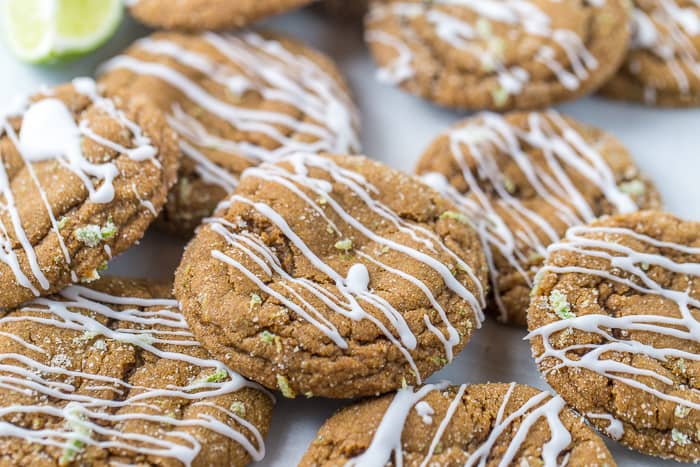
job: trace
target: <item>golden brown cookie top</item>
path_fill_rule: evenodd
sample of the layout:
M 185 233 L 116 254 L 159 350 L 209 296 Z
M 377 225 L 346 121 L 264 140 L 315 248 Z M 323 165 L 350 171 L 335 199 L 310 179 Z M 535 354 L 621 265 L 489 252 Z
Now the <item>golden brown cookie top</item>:
M 0 115 L 0 284 L 0 307 L 12 307 L 35 296 L 48 295 L 74 282 L 94 280 L 107 261 L 139 240 L 164 204 L 168 190 L 174 182 L 178 165 L 177 139 L 162 114 L 144 98 L 110 99 L 99 94 L 93 80 L 80 78 L 69 84 L 46 90 L 30 98 L 21 99 Z
M 178 0 L 176 6 L 169 0 L 125 0 L 132 15 L 138 20 L 151 27 L 162 29 L 174 29 L 194 31 L 205 30 L 219 30 L 244 27 L 256 21 L 297 8 L 312 2 L 312 0 Z
M 484 465 L 490 467 L 500 465 L 536 465 L 553 466 L 565 464 L 585 466 L 615 466 L 615 462 L 601 439 L 561 399 L 531 387 L 513 383 L 451 386 L 442 383 L 427 385 L 416 389 L 409 387 L 402 389 L 396 394 L 358 403 L 339 411 L 323 425 L 300 463 L 301 467 L 360 466 L 366 467 L 402 465 L 412 467 L 440 465 Z
M 631 448 L 647 454 L 684 461 L 700 461 L 700 441 L 697 429 L 700 418 L 700 387 L 696 377 L 700 368 L 700 224 L 681 220 L 669 214 L 651 211 L 602 218 L 589 225 L 571 228 L 562 242 L 549 247 L 549 257 L 540 273 L 528 315 L 531 344 L 540 369 L 554 389 L 571 405 L 597 427 Z
M 280 389 L 285 396 L 312 395 L 342 398 L 386 392 L 423 379 L 452 360 L 481 323 L 487 267 L 474 229 L 454 217 L 455 206 L 418 180 L 362 156 L 338 156 L 297 153 L 275 164 L 266 164 L 247 170 L 237 190 L 199 231 L 187 249 L 176 275 L 176 295 L 181 302 L 186 319 L 203 345 L 237 371 L 266 386 Z
M 54 296 L 36 299 L 20 308 L 9 311 L 0 318 L 0 416 L 3 429 L 0 445 L 5 459 L 12 459 L 16 465 L 108 465 L 121 464 L 158 465 L 243 465 L 264 455 L 263 437 L 269 426 L 272 404 L 269 396 L 210 356 L 194 339 L 170 294 L 170 286 L 106 277 L 88 287 L 70 286 Z
M 601 215 L 659 207 L 659 195 L 653 185 L 641 175 L 632 158 L 620 142 L 609 134 L 552 111 L 544 112 L 518 112 L 502 115 L 483 113 L 459 123 L 438 137 L 425 152 L 418 164 L 416 171 L 425 181 L 452 200 L 475 226 L 488 253 L 493 297 L 491 307 L 503 322 L 524 326 L 532 281 L 546 254 L 546 247 L 561 237 L 569 226 L 588 222 Z
M 359 149 L 357 112 L 345 82 L 333 62 L 327 57 L 291 39 L 248 32 L 236 35 L 207 33 L 193 34 L 159 32 L 137 41 L 123 53 L 101 66 L 100 86 L 109 94 L 146 95 L 167 115 L 169 122 L 181 137 L 181 150 L 184 155 L 178 185 L 172 192 L 166 210 L 167 220 L 189 232 L 211 213 L 218 202 L 234 189 L 243 170 L 264 161 L 272 162 L 285 155 L 296 151 L 353 153 Z
M 570 0 L 490 0 L 468 1 L 442 0 L 372 0 L 367 21 L 366 39 L 380 67 L 379 78 L 383 81 L 398 85 L 412 93 L 450 107 L 500 110 L 541 108 L 590 93 L 604 83 L 615 71 L 623 59 L 629 38 L 628 10 L 623 0 L 588 1 Z
M 603 89 L 604 94 L 611 97 L 643 102 L 651 105 L 676 106 L 700 105 L 700 4 L 693 0 L 633 0 L 634 8 L 632 14 L 632 41 L 625 63 L 619 71 Z

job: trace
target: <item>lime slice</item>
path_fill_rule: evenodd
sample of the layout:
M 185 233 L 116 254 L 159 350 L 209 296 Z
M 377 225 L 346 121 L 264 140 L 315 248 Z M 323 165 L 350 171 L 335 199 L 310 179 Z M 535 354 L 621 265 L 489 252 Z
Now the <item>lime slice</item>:
M 123 0 L 1 0 L 3 9 L 1 14 L 4 20 L 4 28 L 13 51 L 22 60 L 34 63 L 47 63 L 81 55 L 96 49 L 112 36 L 120 23 L 123 13 Z

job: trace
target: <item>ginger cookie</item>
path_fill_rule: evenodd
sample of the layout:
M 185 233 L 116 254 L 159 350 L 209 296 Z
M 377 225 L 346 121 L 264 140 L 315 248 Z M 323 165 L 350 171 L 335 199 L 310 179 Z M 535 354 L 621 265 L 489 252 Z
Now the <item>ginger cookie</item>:
M 630 49 L 625 62 L 618 72 L 601 90 L 604 95 L 613 98 L 641 102 L 651 105 L 678 107 L 700 105 L 700 4 L 693 0 L 633 0 L 634 7 L 632 17 L 632 39 Z
M 33 97 L 20 99 L 0 114 L 0 254 L 0 309 L 15 306 L 36 296 L 49 295 L 72 283 L 91 281 L 99 277 L 99 270 L 106 266 L 106 262 L 138 241 L 164 205 L 169 188 L 175 183 L 178 164 L 177 136 L 170 129 L 163 114 L 143 98 L 113 99 L 100 96 L 92 79 L 80 78 L 68 84 L 43 91 Z
M 314 0 L 179 0 L 174 4 L 165 0 L 125 0 L 132 15 L 139 21 L 151 27 L 159 29 L 176 29 L 192 31 L 213 30 L 219 30 L 244 27 L 256 21 L 310 4 Z
M 324 424 L 300 463 L 300 467 L 361 466 L 365 467 L 400 466 L 536 466 L 556 467 L 562 465 L 615 467 L 615 463 L 604 443 L 582 419 L 566 406 L 562 399 L 528 386 L 516 384 L 489 384 L 450 386 L 446 383 L 427 385 L 416 389 L 409 387 L 400 390 L 397 394 L 360 402 L 339 411 Z
M 632 449 L 648 454 L 688 462 L 700 462 L 700 385 L 696 377 L 700 369 L 700 223 L 683 221 L 667 213 L 646 211 L 603 218 L 586 226 L 571 227 L 562 242 L 550 246 L 548 259 L 539 276 L 528 315 L 529 337 L 538 366 L 551 386 L 573 407 L 601 431 Z
M 9 465 L 141 465 L 198 466 L 221 465 L 241 466 L 264 457 L 263 438 L 268 429 L 272 408 L 272 398 L 213 358 L 193 339 L 175 301 L 170 298 L 170 287 L 139 281 L 104 278 L 87 287 L 71 286 L 48 298 L 39 298 L 4 314 L 0 320 L 0 415 L 2 430 L 0 441 L 4 461 Z
M 246 171 L 236 191 L 198 232 L 186 251 L 176 274 L 175 292 L 190 326 L 202 345 L 232 368 L 267 387 L 279 389 L 285 397 L 308 396 L 347 398 L 384 393 L 422 380 L 451 361 L 481 324 L 487 266 L 475 230 L 455 217 L 456 206 L 416 179 L 361 156 L 316 155 L 300 153 Z
M 380 68 L 378 79 L 444 106 L 466 109 L 485 109 L 498 110 L 543 108 L 591 93 L 603 84 L 617 69 L 624 58 L 629 38 L 629 12 L 624 0 L 592 1 L 567 0 L 559 1 L 522 0 L 457 2 L 453 0 L 371 0 L 367 21 L 366 39 Z
M 463 121 L 439 136 L 425 152 L 418 164 L 416 172 L 428 183 L 456 203 L 465 217 L 473 223 L 482 240 L 489 265 L 492 293 L 489 308 L 500 321 L 524 327 L 533 279 L 545 256 L 547 246 L 560 238 L 569 226 L 586 223 L 601 215 L 658 207 L 660 197 L 653 185 L 640 174 L 628 152 L 619 141 L 603 131 L 579 123 L 554 111 L 526 113 L 516 112 L 503 116 L 490 113 L 483 113 Z
M 189 235 L 226 195 L 234 189 L 243 170 L 264 161 L 273 161 L 295 151 L 314 152 L 325 151 L 351 153 L 359 149 L 357 113 L 346 85 L 333 63 L 326 57 L 292 40 L 259 35 L 250 32 L 238 35 L 159 33 L 138 41 L 123 54 L 102 65 L 100 84 L 109 92 L 147 95 L 166 113 L 172 126 L 181 136 L 182 163 L 178 183 L 171 192 L 160 225 L 173 232 Z

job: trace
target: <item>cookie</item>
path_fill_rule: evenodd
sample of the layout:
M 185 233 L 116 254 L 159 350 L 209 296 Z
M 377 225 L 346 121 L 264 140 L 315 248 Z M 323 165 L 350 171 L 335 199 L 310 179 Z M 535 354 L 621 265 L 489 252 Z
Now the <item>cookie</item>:
M 264 161 L 272 161 L 295 151 L 317 152 L 321 151 L 352 152 L 359 149 L 357 114 L 344 81 L 332 62 L 324 56 L 290 39 L 263 36 L 251 32 L 238 35 L 159 33 L 138 41 L 123 54 L 102 65 L 100 83 L 108 92 L 147 95 L 167 114 L 171 124 L 180 135 L 183 158 L 178 185 L 171 191 L 160 225 L 173 232 L 189 236 L 202 219 L 211 214 L 217 203 L 234 189 L 243 170 Z
M 72 285 L 54 296 L 34 300 L 17 309 L 10 310 L 0 318 L 0 427 L 0 447 L 5 465 L 134 465 L 246 465 L 251 459 L 260 460 L 264 454 L 263 438 L 269 426 L 272 407 L 271 397 L 211 357 L 192 337 L 174 299 L 170 299 L 170 287 L 138 281 L 104 278 L 87 287 Z
M 358 403 L 339 411 L 324 424 L 300 463 L 300 467 L 361 466 L 443 466 L 472 465 L 551 466 L 567 465 L 586 466 L 616 466 L 615 462 L 602 440 L 586 425 L 582 419 L 567 407 L 562 399 L 528 386 L 516 384 L 490 384 L 449 386 L 445 383 L 427 385 L 417 389 L 410 387 L 402 389 L 396 394 Z
M 15 306 L 36 296 L 49 295 L 72 283 L 95 280 L 108 260 L 137 242 L 165 204 L 168 189 L 174 184 L 178 165 L 177 138 L 167 124 L 164 115 L 143 98 L 111 99 L 99 95 L 92 79 L 80 78 L 69 84 L 46 90 L 30 98 L 20 99 L 0 114 L 0 283 L 0 309 Z
M 632 17 L 632 41 L 625 62 L 618 72 L 601 90 L 603 95 L 613 98 L 645 103 L 651 105 L 678 107 L 700 105 L 700 5 L 692 0 L 633 0 L 634 7 Z
M 647 211 L 603 218 L 588 225 L 571 228 L 563 241 L 549 247 L 550 256 L 542 269 L 528 314 L 529 337 L 539 368 L 549 383 L 569 404 L 603 432 L 631 448 L 647 454 L 683 461 L 700 462 L 700 384 L 697 379 L 700 365 L 700 223 L 683 221 L 667 213 Z
M 625 0 L 607 0 L 603 2 L 588 0 L 541 1 L 525 0 L 455 2 L 451 0 L 371 0 L 367 22 L 366 40 L 380 68 L 378 79 L 444 106 L 466 109 L 485 109 L 498 110 L 543 108 L 588 94 L 600 87 L 617 69 L 624 57 L 629 38 L 629 15 Z
M 598 129 L 584 125 L 553 111 L 532 113 L 516 112 L 503 116 L 491 113 L 479 114 L 456 125 L 438 137 L 425 152 L 418 163 L 416 171 L 424 180 L 457 204 L 462 212 L 475 226 L 482 240 L 489 264 L 492 291 L 489 308 L 500 321 L 520 326 L 526 326 L 526 313 L 533 279 L 545 256 L 547 246 L 561 237 L 569 226 L 588 222 L 601 215 L 659 206 L 660 197 L 653 185 L 641 175 L 626 149 L 612 136 Z
M 132 15 L 139 21 L 151 27 L 159 29 L 176 29 L 192 31 L 211 30 L 219 30 L 244 27 L 254 22 L 264 18 L 286 12 L 310 3 L 314 0 L 178 0 L 175 5 L 166 0 L 127 0 L 126 3 Z
M 188 247 L 177 271 L 175 289 L 187 321 L 204 347 L 239 373 L 270 388 L 278 388 L 287 398 L 298 395 L 346 398 L 382 393 L 422 380 L 451 361 L 481 323 L 486 267 L 479 241 L 473 229 L 454 216 L 456 207 L 414 178 L 360 156 L 318 155 L 299 153 L 246 171 L 236 191 L 198 232 Z
M 322 12 L 333 18 L 354 22 L 361 20 L 367 12 L 368 8 L 369 0 L 354 0 L 350 1 L 344 0 L 324 0 L 315 4 L 317 10 Z

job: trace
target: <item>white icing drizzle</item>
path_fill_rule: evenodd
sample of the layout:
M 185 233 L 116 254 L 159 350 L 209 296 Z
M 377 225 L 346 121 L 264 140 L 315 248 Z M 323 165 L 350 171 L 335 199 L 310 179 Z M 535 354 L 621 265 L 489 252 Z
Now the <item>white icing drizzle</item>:
M 90 129 L 87 120 L 76 122 L 65 104 L 48 93 L 43 93 L 45 98 L 33 103 L 26 97 L 19 100 L 8 109 L 0 112 L 0 136 L 6 135 L 17 150 L 38 192 L 51 224 L 51 230 L 56 234 L 65 262 L 70 265 L 71 257 L 48 199 L 46 188 L 40 185 L 32 164 L 48 160 L 55 160 L 76 175 L 88 190 L 90 202 L 103 204 L 112 202 L 115 194 L 113 182 L 120 174 L 115 162 L 93 163 L 84 158 L 82 143 L 86 138 L 125 155 L 136 161 L 148 161 L 158 165 L 157 152 L 139 126 L 127 118 L 110 100 L 99 95 L 93 80 L 88 78 L 75 78 L 72 83 L 76 91 L 90 98 L 94 106 L 116 121 L 131 133 L 133 148 L 124 147 L 102 137 Z M 10 226 L 0 221 L 0 261 L 9 267 L 19 285 L 30 290 L 36 297 L 41 294 L 34 281 L 45 291 L 52 287 L 43 272 L 21 221 L 5 166 L 0 163 L 0 212 L 6 212 L 10 220 Z M 11 234 L 16 237 L 31 269 L 32 279 L 21 269 L 17 253 L 14 249 Z M 8 120 L 13 117 L 22 117 L 22 126 L 18 136 Z M 71 271 L 72 280 L 77 281 L 77 275 Z
M 394 49 L 398 55 L 394 61 L 379 71 L 378 79 L 391 84 L 399 84 L 413 77 L 416 71 L 413 64 L 414 54 L 402 38 L 394 34 L 372 29 L 372 23 L 390 16 L 398 16 L 401 20 L 402 35 L 411 38 L 417 37 L 418 33 L 412 29 L 408 21 L 417 18 L 425 18 L 434 29 L 437 36 L 451 47 L 463 51 L 476 58 L 482 67 L 495 73 L 502 91 L 510 95 L 520 94 L 530 80 L 530 75 L 524 68 L 517 66 L 507 66 L 503 61 L 502 53 L 503 41 L 492 33 L 489 21 L 506 24 L 511 28 L 522 28 L 525 33 L 546 39 L 535 52 L 533 60 L 541 63 L 548 67 L 563 86 L 570 90 L 577 90 L 599 63 L 587 49 L 578 34 L 573 31 L 553 27 L 551 18 L 533 2 L 525 0 L 432 0 L 429 8 L 420 3 L 410 2 L 372 3 L 368 19 L 369 28 L 365 38 L 369 42 L 377 42 Z M 472 24 L 452 16 L 449 11 L 438 7 L 455 7 L 473 11 L 480 17 L 479 21 Z M 567 59 L 567 63 L 557 61 L 555 48 L 562 49 Z M 592 5 L 599 7 L 604 2 L 588 1 Z
M 178 350 L 160 350 L 166 344 L 188 347 L 199 347 L 178 310 L 178 303 L 171 299 L 120 297 L 73 285 L 53 298 L 39 298 L 22 308 L 23 317 L 12 313 L 0 319 L 0 323 L 24 322 L 83 333 L 75 339 L 96 339 L 93 348 L 103 351 L 106 347 L 105 341 L 113 341 L 137 347 L 157 358 L 177 361 L 222 375 L 221 381 L 193 380 L 182 386 L 170 385 L 160 388 L 133 385 L 119 378 L 68 369 L 70 362 L 68 356 L 57 354 L 48 366 L 24 354 L 0 354 L 0 387 L 5 391 L 62 401 L 65 405 L 30 404 L 12 405 L 0 408 L 0 435 L 21 438 L 28 442 L 39 445 L 63 447 L 65 453 L 74 450 L 76 455 L 87 445 L 104 449 L 119 448 L 138 453 L 174 459 L 189 467 L 202 449 L 200 441 L 187 432 L 196 426 L 218 433 L 238 443 L 257 461 L 264 457 L 265 449 L 262 437 L 256 427 L 230 410 L 209 401 L 216 397 L 232 393 L 246 387 L 258 388 L 217 360 L 199 358 Z M 215 409 L 220 415 L 200 414 L 193 418 L 180 420 L 162 413 L 160 407 L 151 403 L 152 398 L 181 398 L 193 401 L 191 406 L 204 406 Z M 65 419 L 66 423 L 62 428 L 35 430 L 24 428 L 9 421 L 15 414 L 42 414 Z M 162 437 L 146 434 L 122 432 L 111 426 L 130 421 L 152 422 L 177 427 Z M 94 390 L 107 390 L 123 396 L 133 389 L 136 395 L 116 399 L 95 397 L 84 393 L 68 382 L 73 378 L 93 383 L 85 387 Z M 53 350 L 28 342 L 12 333 L 0 333 L 2 337 L 10 338 L 32 351 L 45 355 Z M 244 427 L 255 439 L 254 444 L 242 433 L 221 420 L 232 420 Z M 129 407 L 152 409 L 148 413 L 129 412 Z M 100 323 L 98 317 L 118 324 L 108 327 Z M 118 312 L 115 306 L 127 308 Z M 85 310 L 90 313 L 74 311 L 78 309 Z
M 177 103 L 173 103 L 168 121 L 182 137 L 181 148 L 184 154 L 195 162 L 196 172 L 206 183 L 218 186 L 230 193 L 238 183 L 238 179 L 208 158 L 204 151 L 214 150 L 236 158 L 244 157 L 250 164 L 271 162 L 296 151 L 313 152 L 352 153 L 360 147 L 357 131 L 358 119 L 354 105 L 349 95 L 334 78 L 308 58 L 292 53 L 279 42 L 250 32 L 235 35 L 206 32 L 198 36 L 209 47 L 227 61 L 215 60 L 206 54 L 193 51 L 171 40 L 147 38 L 135 42 L 135 49 L 153 56 L 153 60 L 141 59 L 126 55 L 118 56 L 101 65 L 99 73 L 122 69 L 160 79 L 167 85 L 177 90 L 200 109 L 241 131 L 260 133 L 273 140 L 275 147 L 251 141 L 230 140 L 213 134 L 193 115 L 189 114 Z M 237 97 L 249 91 L 259 93 L 263 99 L 293 107 L 298 113 L 298 117 L 279 112 L 238 106 L 215 97 L 200 83 L 175 67 L 155 61 L 165 58 L 176 62 L 179 67 L 198 73 Z M 289 132 L 307 135 L 311 138 L 288 137 Z
M 571 435 L 560 419 L 561 412 L 565 407 L 564 401 L 559 397 L 551 397 L 547 392 L 541 392 L 531 398 L 506 417 L 505 412 L 517 384 L 512 383 L 503 399 L 496 419 L 485 441 L 471 453 L 465 463 L 465 467 L 476 466 L 483 467 L 487 465 L 487 461 L 495 461 L 491 456 L 494 445 L 503 434 L 515 432 L 507 449 L 498 461 L 498 467 L 506 467 L 510 465 L 528 436 L 533 426 L 541 419 L 545 419 L 552 437 L 542 446 L 542 458 L 545 467 L 557 467 L 565 464 L 569 454 L 565 453 L 572 440 Z M 446 382 L 435 385 L 427 385 L 416 391 L 411 387 L 405 388 L 397 392 L 374 435 L 369 447 L 365 452 L 346 463 L 346 467 L 358 466 L 367 467 L 382 467 L 388 463 L 394 454 L 394 464 L 398 466 L 403 465 L 403 455 L 401 441 L 402 432 L 412 407 L 420 414 L 419 405 L 433 391 L 442 391 L 448 387 Z M 430 447 L 419 467 L 429 466 L 434 453 L 455 413 L 459 408 L 468 385 L 464 384 L 459 387 L 431 441 Z M 563 457 L 564 462 L 558 462 L 559 457 Z M 519 421 L 517 427 L 512 426 Z
M 608 421 L 608 425 L 605 430 L 608 435 L 613 439 L 617 440 L 621 439 L 624 433 L 624 429 L 623 425 L 621 421 L 614 418 L 612 415 L 604 413 L 598 413 L 588 412 L 586 415 L 587 418 L 592 419 L 602 419 Z
M 506 319 L 507 311 L 502 302 L 499 283 L 500 272 L 495 266 L 494 254 L 500 254 L 508 263 L 531 286 L 531 272 L 525 268 L 532 255 L 545 256 L 547 244 L 557 241 L 560 236 L 556 228 L 537 212 L 529 208 L 508 190 L 508 179 L 495 162 L 494 153 L 503 154 L 511 160 L 527 178 L 528 182 L 542 201 L 557 218 L 568 226 L 582 224 L 593 220 L 597 215 L 566 172 L 573 171 L 599 190 L 618 212 L 625 213 L 637 210 L 637 206 L 629 196 L 621 191 L 610 168 L 595 147 L 596 143 L 589 143 L 555 111 L 532 113 L 528 115 L 528 128 L 519 128 L 510 124 L 503 116 L 491 113 L 482 113 L 464 125 L 450 129 L 447 133 L 452 156 L 469 188 L 462 194 L 449 184 L 443 174 L 431 173 L 423 174 L 422 179 L 456 203 L 474 225 L 482 240 L 487 258 L 495 300 L 502 320 Z M 534 148 L 543 154 L 545 166 L 534 164 L 530 156 L 524 151 L 525 146 Z M 493 195 L 479 185 L 485 182 L 493 189 Z M 541 231 L 545 238 L 541 238 L 537 231 Z
M 676 0 L 655 0 L 646 4 L 651 7 L 649 11 L 645 11 L 640 8 L 634 8 L 632 16 L 632 51 L 647 51 L 665 62 L 672 75 L 681 94 L 686 95 L 691 94 L 691 81 L 700 81 L 700 51 L 695 44 L 700 36 L 700 3 L 696 0 L 690 5 L 682 8 Z M 632 60 L 628 62 L 627 70 L 645 85 L 645 101 L 650 104 L 655 103 L 658 89 L 653 82 L 649 81 L 642 75 L 646 70 L 642 70 L 638 61 Z
M 369 287 L 371 279 L 366 264 L 371 264 L 410 283 L 423 293 L 437 313 L 443 330 L 433 323 L 428 315 L 423 316 L 426 327 L 443 343 L 446 359 L 451 362 L 461 337 L 448 319 L 446 312 L 426 284 L 416 277 L 383 264 L 380 253 L 357 248 L 352 251 L 359 261 L 351 267 L 346 275 L 340 274 L 323 261 L 303 239 L 292 229 L 283 215 L 264 203 L 251 200 L 239 194 L 233 194 L 225 204 L 236 203 L 248 205 L 278 228 L 315 268 L 332 280 L 334 287 L 323 286 L 304 278 L 293 277 L 283 269 L 274 251 L 254 235 L 222 218 L 213 218 L 205 221 L 211 229 L 225 239 L 228 251 L 233 250 L 252 261 L 257 267 L 249 269 L 233 257 L 219 250 L 212 251 L 213 257 L 237 269 L 264 293 L 272 297 L 318 329 L 342 349 L 348 349 L 348 344 L 331 321 L 318 309 L 304 298 L 299 291 L 309 294 L 333 312 L 356 321 L 369 320 L 400 350 L 410 365 L 418 381 L 422 379 L 410 352 L 416 349 L 417 340 L 401 312 L 388 301 Z M 292 168 L 288 169 L 276 164 L 266 164 L 246 170 L 245 175 L 276 183 L 288 190 L 289 194 L 305 202 L 340 240 L 342 233 L 326 213 L 332 213 L 350 226 L 356 234 L 363 236 L 381 248 L 402 254 L 414 261 L 418 261 L 438 274 L 451 291 L 469 304 L 479 326 L 483 318 L 484 294 L 479 280 L 470 267 L 445 245 L 435 233 L 405 220 L 373 196 L 379 190 L 358 173 L 342 167 L 329 158 L 311 154 L 297 153 L 281 160 L 290 164 Z M 311 168 L 323 170 L 334 184 L 341 185 L 365 203 L 365 208 L 385 221 L 432 253 L 428 254 L 403 242 L 380 236 L 349 213 L 333 196 L 333 184 L 327 180 L 311 177 L 308 172 Z M 474 295 L 456 278 L 448 267 L 434 255 L 447 254 L 459 270 L 464 271 L 478 288 L 478 296 Z M 389 328 L 367 310 L 367 306 L 380 312 L 389 323 Z M 275 275 L 280 277 L 279 287 L 270 287 L 268 279 Z
M 689 388 L 666 391 L 662 388 L 674 388 L 673 380 L 650 369 L 637 368 L 632 364 L 605 358 L 611 354 L 636 356 L 641 355 L 663 362 L 671 359 L 700 360 L 700 355 L 681 348 L 658 347 L 630 338 L 630 331 L 669 337 L 699 343 L 700 323 L 693 316 L 691 309 L 700 309 L 700 301 L 691 295 L 691 290 L 676 290 L 664 288 L 654 280 L 648 271 L 650 267 L 661 268 L 666 272 L 686 275 L 690 281 L 700 276 L 700 248 L 661 241 L 626 228 L 610 227 L 570 227 L 563 242 L 551 245 L 549 249 L 550 254 L 562 251 L 609 262 L 610 269 L 596 269 L 579 266 L 560 266 L 548 265 L 542 268 L 543 273 L 565 274 L 572 273 L 597 276 L 613 283 L 623 284 L 640 294 L 658 297 L 677 305 L 679 316 L 663 316 L 648 314 L 616 317 L 602 314 L 590 314 L 555 321 L 532 331 L 526 338 L 541 340 L 544 350 L 536 359 L 539 364 L 548 361 L 546 374 L 564 367 L 584 369 L 635 389 L 643 391 L 659 399 L 700 411 L 700 405 L 697 401 L 697 390 Z M 564 330 L 573 330 L 599 336 L 600 343 L 582 343 L 559 348 L 553 344 L 553 336 Z M 654 248 L 661 248 L 695 256 L 697 262 L 678 263 L 663 255 L 638 251 L 621 243 L 624 238 Z M 624 337 L 617 337 L 611 330 L 621 330 Z M 611 420 L 612 434 L 620 432 Z

